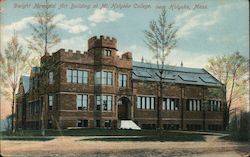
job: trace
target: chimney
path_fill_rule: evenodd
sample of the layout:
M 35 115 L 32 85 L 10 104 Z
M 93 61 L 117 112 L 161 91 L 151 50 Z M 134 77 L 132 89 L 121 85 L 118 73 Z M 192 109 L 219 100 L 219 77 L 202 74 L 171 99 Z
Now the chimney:
M 181 65 L 179 66 L 183 67 L 183 62 L 181 60 Z
M 144 59 L 142 55 L 141 62 L 144 63 Z

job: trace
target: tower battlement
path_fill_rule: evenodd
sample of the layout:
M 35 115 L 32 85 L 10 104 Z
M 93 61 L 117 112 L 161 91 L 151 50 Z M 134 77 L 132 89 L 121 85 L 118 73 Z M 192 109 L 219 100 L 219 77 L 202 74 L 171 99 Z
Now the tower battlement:
M 95 48 L 108 48 L 115 49 L 116 51 L 117 47 L 117 41 L 116 39 L 112 37 L 106 36 L 101 35 L 100 37 L 95 36 L 91 37 L 88 41 L 88 50 Z

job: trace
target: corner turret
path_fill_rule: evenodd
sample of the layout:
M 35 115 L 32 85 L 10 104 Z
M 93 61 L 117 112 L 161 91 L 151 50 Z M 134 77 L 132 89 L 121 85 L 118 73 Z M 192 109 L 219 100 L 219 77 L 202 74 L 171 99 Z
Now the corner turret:
M 90 50 L 96 48 L 106 48 L 113 49 L 117 51 L 117 40 L 115 38 L 107 36 L 106 37 L 102 35 L 98 38 L 97 36 L 91 37 L 88 41 L 88 50 Z

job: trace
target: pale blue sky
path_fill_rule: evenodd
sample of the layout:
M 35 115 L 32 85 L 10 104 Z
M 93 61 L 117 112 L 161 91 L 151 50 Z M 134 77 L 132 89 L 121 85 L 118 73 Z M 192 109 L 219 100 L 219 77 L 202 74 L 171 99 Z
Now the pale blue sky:
M 208 58 L 215 55 L 231 53 L 237 50 L 246 57 L 248 57 L 249 49 L 248 1 L 222 1 L 217 1 L 213 0 L 207 1 L 191 1 L 179 0 L 175 1 L 145 0 L 139 0 L 135 1 L 129 0 L 109 1 L 65 0 L 59 1 L 49 1 L 55 6 L 56 19 L 60 22 L 57 30 L 63 41 L 51 50 L 55 51 L 60 48 L 85 51 L 87 50 L 87 39 L 95 35 L 106 35 L 115 37 L 118 41 L 118 47 L 119 53 L 129 51 L 133 52 L 133 56 L 134 60 L 140 60 L 143 55 L 146 60 L 150 60 L 153 55 L 147 48 L 143 41 L 144 37 L 143 30 L 148 29 L 148 25 L 151 20 L 157 18 L 160 12 L 159 6 L 166 6 L 169 12 L 169 20 L 174 22 L 179 29 L 177 47 L 174 49 L 169 57 L 168 62 L 173 65 L 179 65 L 182 60 L 185 66 L 202 68 L 206 63 Z M 13 28 L 17 30 L 21 43 L 25 44 L 24 38 L 29 38 L 31 34 L 28 24 L 33 22 L 32 17 L 37 10 L 33 8 L 36 4 L 43 2 L 32 0 L 24 0 L 20 1 L 14 0 L 8 0 L 4 2 L 2 15 L 2 49 L 11 35 Z M 121 4 L 127 8 L 112 8 L 113 4 Z M 78 7 L 86 6 L 91 8 L 71 8 L 72 4 Z M 68 5 L 65 9 L 59 9 L 61 4 Z M 105 9 L 99 9 L 103 4 L 107 4 Z M 93 8 L 96 3 L 98 8 Z M 199 6 L 199 8 L 194 9 L 194 6 Z M 144 4 L 144 8 L 140 7 Z

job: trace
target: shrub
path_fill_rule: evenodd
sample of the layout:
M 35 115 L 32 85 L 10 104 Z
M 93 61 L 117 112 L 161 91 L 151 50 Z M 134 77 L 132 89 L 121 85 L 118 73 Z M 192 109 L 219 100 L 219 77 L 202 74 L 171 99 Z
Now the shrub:
M 236 116 L 232 118 L 230 125 L 230 136 L 235 140 L 244 141 L 248 141 L 250 138 L 250 113 L 242 112 L 239 117 L 238 119 Z

